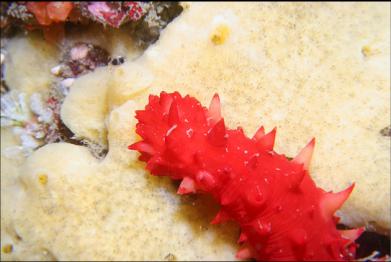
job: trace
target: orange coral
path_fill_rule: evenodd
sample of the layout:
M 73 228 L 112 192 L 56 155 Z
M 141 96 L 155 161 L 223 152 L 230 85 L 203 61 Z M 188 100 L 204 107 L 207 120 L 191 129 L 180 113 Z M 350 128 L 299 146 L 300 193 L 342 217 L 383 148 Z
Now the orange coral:
M 29 11 L 34 14 L 35 17 L 40 25 L 45 26 L 51 25 L 54 21 L 56 23 L 59 22 L 64 22 L 67 18 L 73 8 L 73 2 L 27 2 L 26 6 Z

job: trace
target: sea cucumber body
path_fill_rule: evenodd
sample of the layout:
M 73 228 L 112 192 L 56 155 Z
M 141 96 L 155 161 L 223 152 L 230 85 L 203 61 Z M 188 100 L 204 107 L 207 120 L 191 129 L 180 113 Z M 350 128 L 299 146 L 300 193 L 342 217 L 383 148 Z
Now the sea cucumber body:
M 291 160 L 273 150 L 275 129 L 265 134 L 262 126 L 252 138 L 247 137 L 241 128 L 228 130 L 220 113 L 220 104 L 218 96 L 214 95 L 209 109 L 202 106 L 196 99 L 189 96 L 182 97 L 178 92 L 168 94 L 163 92 L 158 96 L 150 95 L 148 104 L 144 110 L 135 111 L 138 122 L 135 130 L 143 139 L 128 147 L 141 153 L 139 159 L 147 163 L 146 167 L 153 175 L 166 176 L 182 181 L 178 190 L 178 194 L 197 193 L 210 193 L 222 207 L 212 223 L 218 223 L 234 219 L 240 226 L 242 232 L 238 241 L 243 247 L 237 254 L 238 258 L 254 258 L 258 260 L 346 260 L 355 259 L 356 245 L 353 241 L 361 234 L 362 229 L 343 231 L 335 229 L 338 219 L 334 214 L 347 198 L 352 190 L 354 185 L 339 193 L 326 192 L 315 185 L 308 172 L 308 167 L 315 141 L 311 141 L 295 159 Z

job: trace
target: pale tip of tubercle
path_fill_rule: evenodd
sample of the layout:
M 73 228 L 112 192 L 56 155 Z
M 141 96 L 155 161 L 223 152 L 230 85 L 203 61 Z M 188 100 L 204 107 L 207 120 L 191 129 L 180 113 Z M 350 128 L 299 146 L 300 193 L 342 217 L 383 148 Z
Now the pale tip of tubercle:
M 181 194 L 195 193 L 196 191 L 194 180 L 188 177 L 184 177 L 184 178 L 181 183 L 177 191 L 177 194 L 183 195 Z
M 353 184 L 344 190 L 340 192 L 336 193 L 326 193 L 321 200 L 320 205 L 321 210 L 325 218 L 330 217 L 332 217 L 335 212 L 340 208 L 347 199 L 351 193 L 355 185 L 354 182 Z
M 303 168 L 306 170 L 310 169 L 309 168 L 313 153 L 315 144 L 315 138 L 312 138 L 311 140 L 300 152 L 292 161 L 293 163 L 302 164 L 303 164 Z
M 136 150 L 140 152 L 147 153 L 151 155 L 155 154 L 155 150 L 152 145 L 149 144 L 143 141 L 139 141 L 139 142 L 134 143 L 128 146 L 128 149 L 131 150 Z
M 222 117 L 210 130 L 208 134 L 208 141 L 213 145 L 221 147 L 226 145 L 227 138 L 226 137 L 226 129 L 225 125 L 224 120 Z
M 239 237 L 238 241 L 236 242 L 239 244 L 241 244 L 247 241 L 248 238 L 246 234 L 242 232 Z
M 215 93 L 211 101 L 208 112 L 209 112 L 209 116 L 212 121 L 212 125 L 213 124 L 217 122 L 221 119 L 221 107 L 219 95 L 216 93 Z
M 343 237 L 352 241 L 353 242 L 360 237 L 361 234 L 365 231 L 365 227 L 361 227 L 356 229 L 342 230 L 338 230 L 342 237 Z
M 265 140 L 266 140 L 267 144 L 270 148 L 271 151 L 274 148 L 275 140 L 277 129 L 277 127 L 274 127 L 271 131 L 264 136 Z
M 254 258 L 253 253 L 250 249 L 251 248 L 245 247 L 241 249 L 236 253 L 236 258 L 241 259 L 247 259 Z
M 263 126 L 261 126 L 256 132 L 253 137 L 254 140 L 260 140 L 265 134 L 265 130 Z
M 171 126 L 178 123 L 180 119 L 179 114 L 178 105 L 176 101 L 173 101 L 170 106 L 168 117 L 168 122 Z
M 212 221 L 211 220 L 211 224 L 218 224 L 223 223 L 229 220 L 230 219 L 229 215 L 225 212 L 226 211 L 220 210 L 216 215 Z
M 258 148 L 262 150 L 266 150 L 268 151 L 273 150 L 274 145 L 275 141 L 276 134 L 277 128 L 275 127 L 268 133 L 261 136 L 260 135 L 262 132 L 263 127 L 261 127 L 254 136 L 253 139 L 255 137 Z M 258 135 L 258 131 L 260 132 Z

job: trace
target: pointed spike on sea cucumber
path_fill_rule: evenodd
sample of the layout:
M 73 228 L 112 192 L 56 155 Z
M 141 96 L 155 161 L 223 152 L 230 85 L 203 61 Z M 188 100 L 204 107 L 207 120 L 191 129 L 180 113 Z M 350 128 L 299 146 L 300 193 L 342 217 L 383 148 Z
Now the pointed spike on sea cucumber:
M 300 152 L 292 161 L 293 163 L 302 164 L 303 164 L 303 168 L 306 170 L 308 170 L 311 160 L 315 144 L 315 138 L 312 138 L 311 140 Z
M 163 91 L 160 95 L 160 99 L 159 102 L 162 108 L 165 113 L 169 112 L 169 110 L 171 106 L 173 99 L 173 97 L 169 94 Z
M 334 223 L 337 224 L 340 222 L 341 218 L 336 216 L 333 216 Z
M 341 236 L 352 241 L 352 242 L 354 241 L 364 232 L 365 228 L 366 227 L 359 227 L 361 228 L 346 230 L 337 230 L 340 232 Z
M 230 218 L 228 214 L 223 210 L 220 210 L 216 215 L 212 221 L 211 220 L 211 224 L 216 224 L 223 223 L 229 220 Z
M 178 123 L 179 121 L 179 115 L 178 106 L 176 101 L 173 101 L 171 104 L 168 117 L 168 124 L 171 126 Z
M 226 145 L 226 139 L 227 141 L 226 134 L 226 129 L 223 117 L 221 120 L 216 123 L 212 129 L 211 128 L 208 134 L 208 140 L 212 145 L 219 146 L 221 147 Z
M 201 170 L 201 171 L 198 172 L 196 176 L 196 180 L 199 186 L 200 186 L 207 191 L 209 191 L 213 189 L 216 185 L 216 181 L 212 174 L 206 171 Z
M 157 97 L 154 95 L 149 95 L 148 98 L 148 102 L 149 104 L 153 103 L 153 102 Z
M 246 234 L 242 232 L 241 233 L 237 242 L 239 244 L 243 243 L 243 242 L 247 241 L 248 238 Z
M 215 93 L 211 101 L 209 108 L 209 115 L 211 122 L 211 124 L 213 124 L 221 120 L 221 108 L 220 99 L 217 93 Z
M 196 191 L 195 184 L 193 179 L 188 177 L 184 177 L 184 178 L 181 183 L 178 189 L 177 194 L 183 195 L 181 194 L 195 193 Z
M 347 199 L 351 193 L 353 189 L 355 184 L 354 183 L 346 189 L 340 192 L 336 193 L 325 193 L 320 203 L 320 208 L 325 218 L 327 218 L 333 215 L 343 204 Z
M 178 99 L 178 98 L 181 99 L 182 98 L 181 94 L 177 91 L 176 91 L 172 93 L 173 96 Z
M 240 126 L 239 126 L 236 128 L 237 132 L 238 132 L 244 135 L 244 131 L 242 127 Z
M 267 151 L 273 150 L 274 145 L 275 141 L 276 132 L 277 130 L 275 126 L 269 133 L 268 133 L 259 139 L 257 143 L 258 143 L 259 147 L 264 150 L 269 150 Z
M 249 205 L 254 207 L 258 209 L 265 204 L 266 198 L 263 191 L 259 185 L 254 184 L 254 185 L 247 188 L 247 191 L 244 198 Z
M 302 172 L 300 172 L 293 174 L 290 176 L 291 180 L 289 186 L 289 188 L 293 190 L 297 190 L 300 186 L 306 174 L 303 170 Z
M 246 247 L 241 249 L 237 252 L 236 257 L 239 259 L 247 259 L 254 258 L 253 252 L 249 249 L 251 248 Z
M 149 144 L 143 141 L 140 141 L 128 146 L 128 149 L 131 150 L 136 150 L 140 152 L 146 153 L 152 155 L 154 155 L 156 153 L 153 147 Z
M 261 126 L 254 135 L 253 138 L 253 139 L 258 141 L 259 140 L 265 135 L 265 131 L 263 126 Z

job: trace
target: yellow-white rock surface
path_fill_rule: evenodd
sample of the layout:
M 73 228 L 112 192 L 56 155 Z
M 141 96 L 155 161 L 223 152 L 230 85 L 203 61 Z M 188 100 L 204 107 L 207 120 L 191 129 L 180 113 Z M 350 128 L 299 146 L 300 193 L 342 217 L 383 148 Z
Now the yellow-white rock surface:
M 319 186 L 327 190 L 340 191 L 355 181 L 356 187 L 340 213 L 345 223 L 354 226 L 376 223 L 379 227 L 390 228 L 390 138 L 381 135 L 379 131 L 390 124 L 390 3 L 186 3 L 185 11 L 163 31 L 159 41 L 147 49 L 143 55 L 118 67 L 103 68 L 76 80 L 73 85 L 62 109 L 61 116 L 69 128 L 78 136 L 100 143 L 108 143 L 109 153 L 101 162 L 93 158 L 86 148 L 63 143 L 47 145 L 35 152 L 26 160 L 18 158 L 11 160 L 5 157 L 3 144 L 15 143 L 9 131 L 2 129 L 1 189 L 2 199 L 1 244 L 13 244 L 13 253 L 2 255 L 2 259 L 161 260 L 173 258 L 180 260 L 232 260 L 236 249 L 237 228 L 231 225 L 212 226 L 208 225 L 217 208 L 204 197 L 188 199 L 175 195 L 175 186 L 168 180 L 150 176 L 137 159 L 137 154 L 127 150 L 127 146 L 138 138 L 134 135 L 134 110 L 143 108 L 149 94 L 175 90 L 194 96 L 207 105 L 215 92 L 219 93 L 226 122 L 232 127 L 240 124 L 250 136 L 261 123 L 268 130 L 277 127 L 276 151 L 293 157 L 310 138 L 316 137 L 317 143 L 310 172 Z M 127 48 L 121 39 L 118 51 L 126 53 Z
M 205 259 L 212 260 L 233 260 L 236 247 L 235 242 L 239 232 L 235 226 L 213 227 L 208 224 L 217 210 L 208 198 L 181 199 L 175 195 L 175 187 L 170 180 L 146 175 L 143 165 L 135 161 L 138 153 L 126 150 L 127 145 L 136 139 L 134 128 L 135 120 L 131 114 L 136 108 L 134 102 L 130 101 L 111 113 L 109 123 L 110 152 L 101 163 L 92 156 L 86 147 L 63 143 L 49 144 L 39 149 L 29 157 L 20 171 L 18 185 L 7 194 L 14 196 L 6 203 L 17 205 L 6 224 L 9 232 L 15 232 L 23 239 L 12 241 L 14 250 L 9 257 L 21 259 L 92 260 L 166 260 L 170 258 L 193 260 Z
M 108 99 L 110 109 L 126 101 L 132 89 L 148 88 L 148 92 L 155 93 L 177 90 L 184 94 L 193 95 L 207 105 L 214 93 L 218 92 L 222 101 L 223 115 L 231 127 L 241 125 L 250 136 L 262 123 L 269 130 L 277 126 L 276 150 L 289 156 L 294 156 L 312 137 L 316 137 L 317 142 L 311 169 L 312 175 L 321 187 L 327 190 L 339 191 L 356 182 L 355 190 L 344 206 L 341 213 L 344 222 L 352 226 L 356 226 L 374 222 L 381 227 L 390 228 L 390 138 L 380 134 L 380 130 L 390 125 L 390 4 L 358 3 L 240 3 L 221 4 L 217 3 L 198 4 L 194 3 L 176 20 L 165 31 L 158 42 L 147 50 L 136 62 L 125 64 L 116 70 L 109 86 Z

